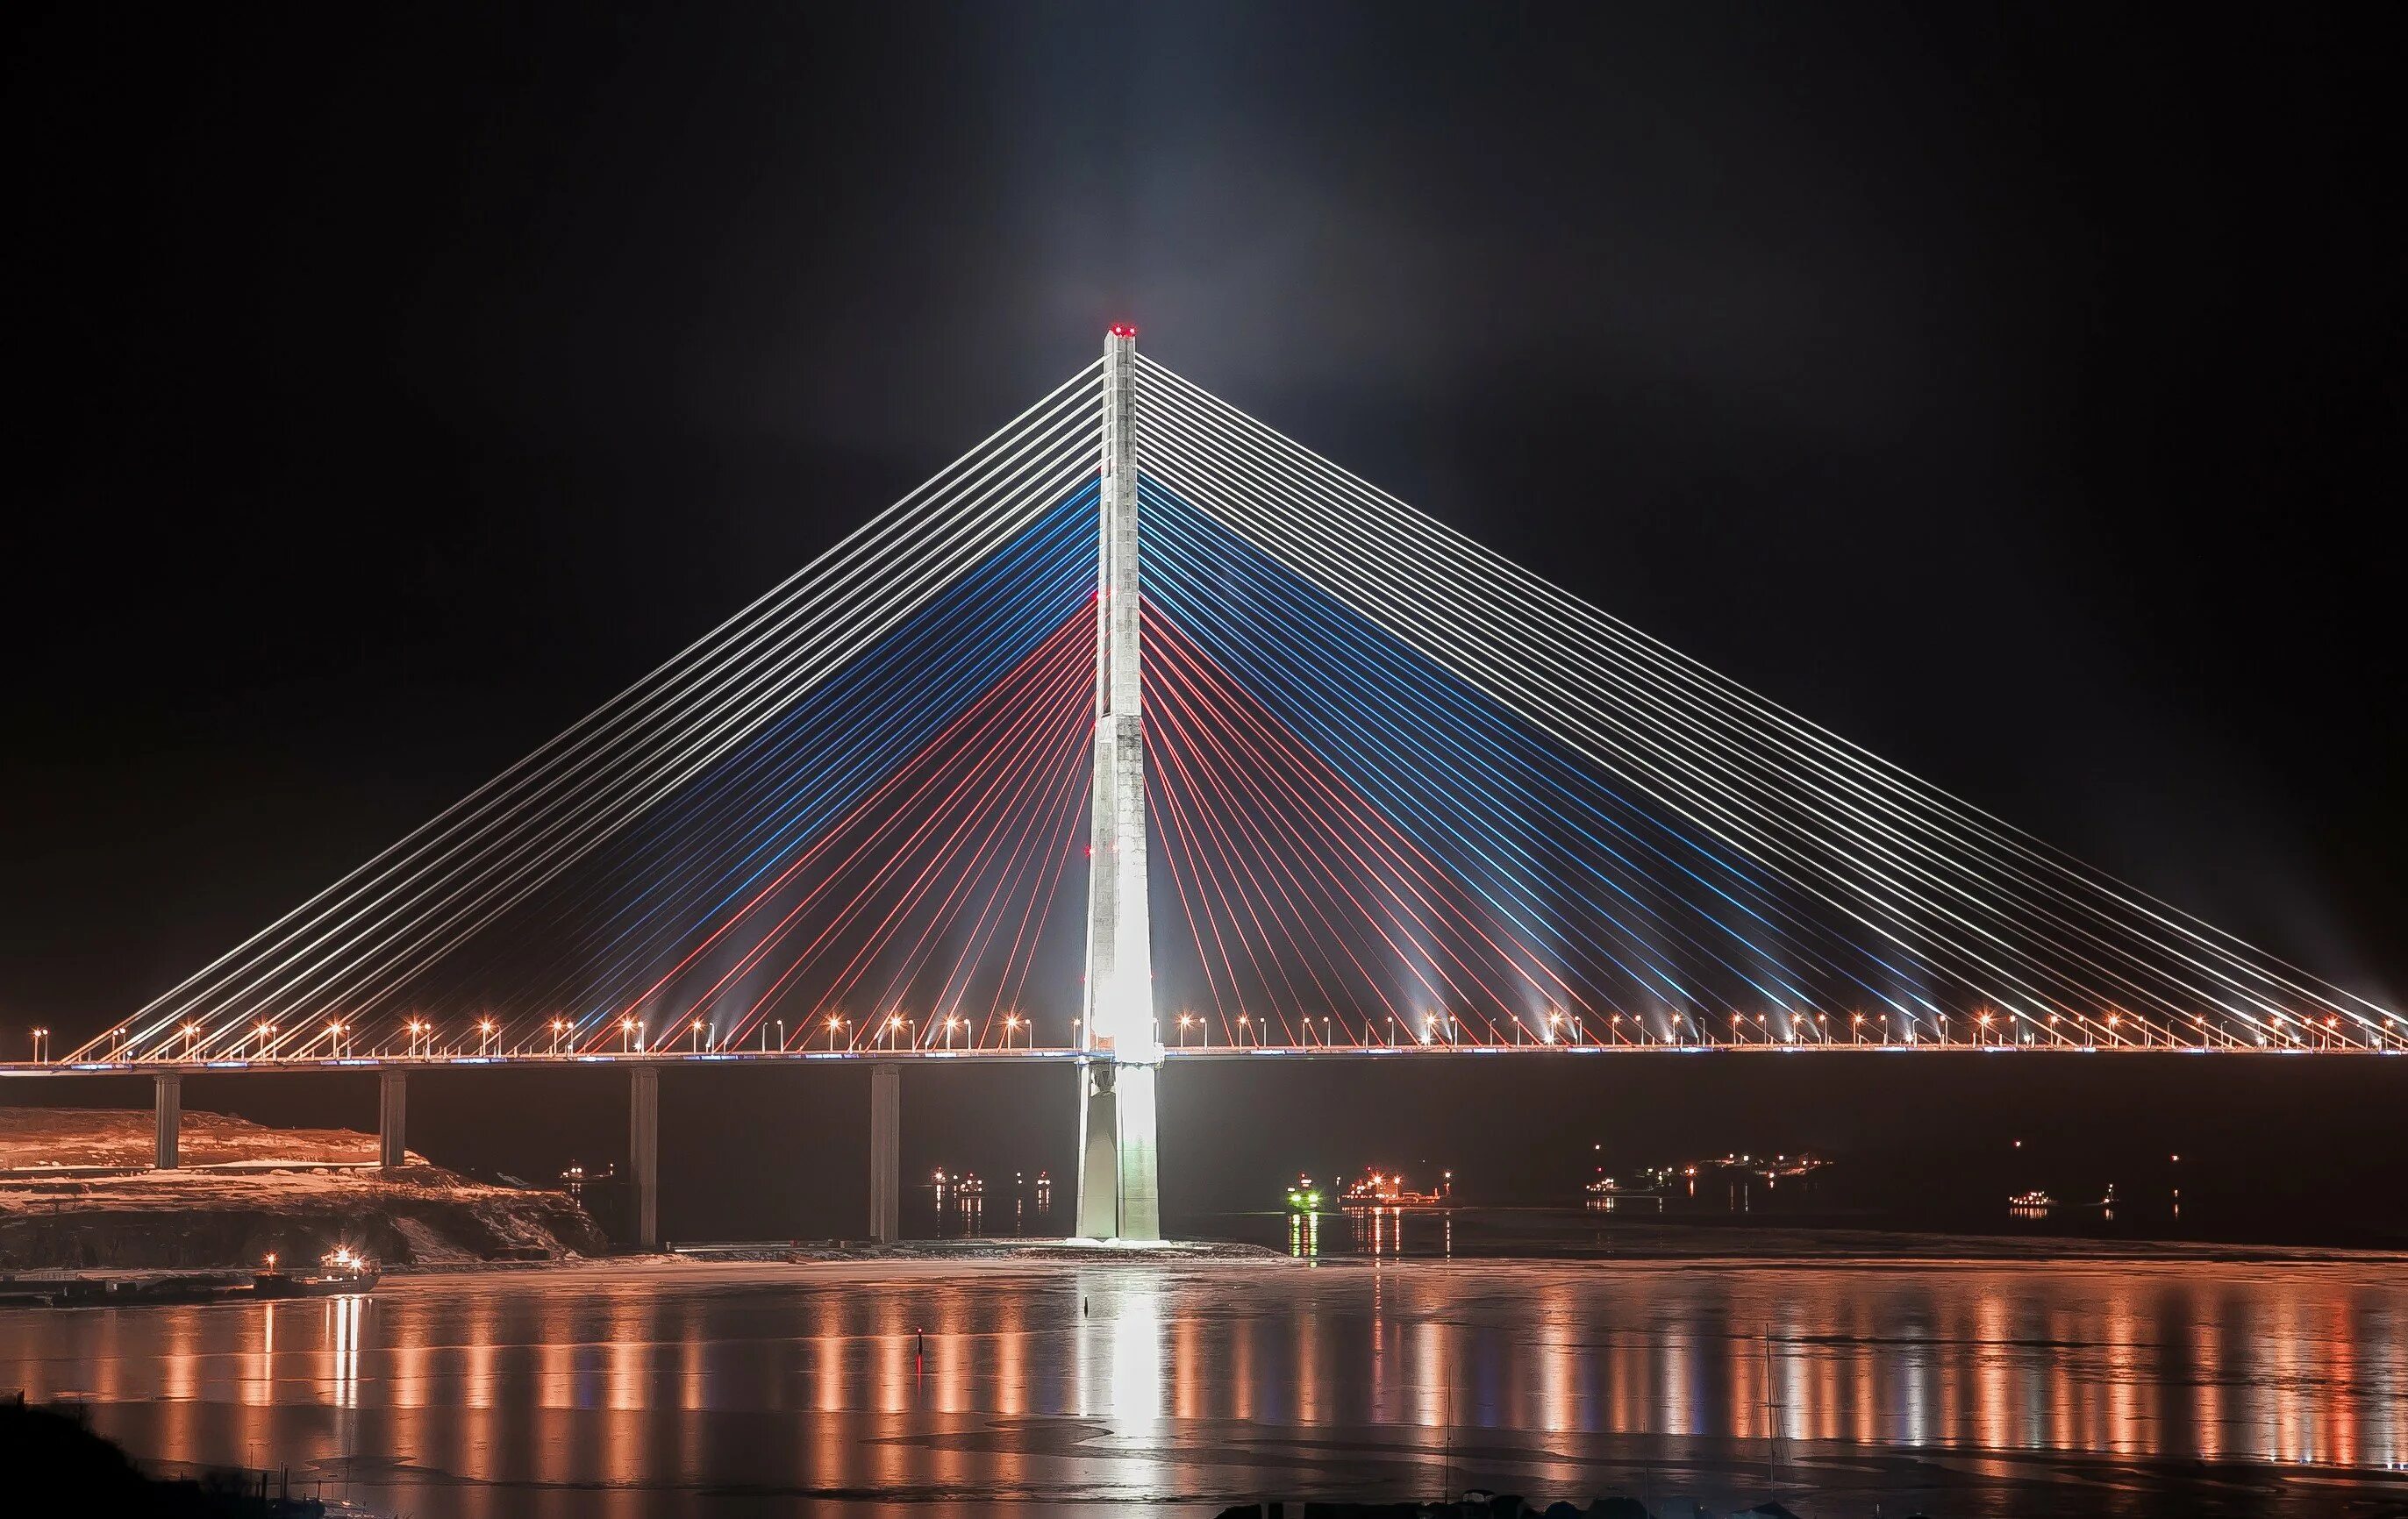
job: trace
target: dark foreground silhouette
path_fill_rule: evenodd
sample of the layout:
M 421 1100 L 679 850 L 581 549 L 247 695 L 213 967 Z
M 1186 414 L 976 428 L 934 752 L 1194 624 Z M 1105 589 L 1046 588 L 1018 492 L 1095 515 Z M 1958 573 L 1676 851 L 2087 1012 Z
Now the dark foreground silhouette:
M 29 1406 L 19 1397 L 0 1404 L 0 1472 L 7 1473 L 7 1496 L 0 1508 L 27 1519 L 93 1515 L 143 1519 L 323 1519 L 324 1506 L 316 1499 L 277 1495 L 270 1479 L 245 1473 L 214 1473 L 201 1480 L 159 1481 L 143 1475 L 121 1449 L 66 1412 Z

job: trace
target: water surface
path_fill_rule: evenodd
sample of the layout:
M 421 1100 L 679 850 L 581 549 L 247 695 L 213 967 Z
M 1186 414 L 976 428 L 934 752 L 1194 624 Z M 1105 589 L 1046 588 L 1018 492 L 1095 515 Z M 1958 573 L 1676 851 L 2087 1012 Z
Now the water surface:
M 828 1266 L 612 1266 L 394 1280 L 367 1298 L 192 1308 L 0 1311 L 0 1384 L 88 1404 L 94 1425 L 156 1464 L 278 1466 L 380 1512 L 428 1516 L 865 1513 L 893 1500 L 984 1512 L 1040 1512 L 1081 1499 L 1193 1513 L 1263 1497 L 1420 1497 L 1482 1481 L 1552 1498 L 1625 1491 L 1686 1516 L 1690 1500 L 1735 1506 L 1777 1495 L 1810 1515 L 2071 1513 L 2326 1512 L 2333 1486 L 2408 1500 L 2408 1286 L 2396 1264 L 1814 1265 L 1345 1259 L 1195 1264 L 1008 1261 Z

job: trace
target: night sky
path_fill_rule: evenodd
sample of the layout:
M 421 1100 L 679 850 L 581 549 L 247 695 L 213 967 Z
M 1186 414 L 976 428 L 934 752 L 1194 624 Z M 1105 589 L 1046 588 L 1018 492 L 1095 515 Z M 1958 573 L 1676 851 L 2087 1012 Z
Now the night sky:
M 2378 1002 L 2408 996 L 2398 561 L 2384 525 L 2402 497 L 2403 339 L 2391 40 L 2301 7 L 2229 22 L 2083 7 L 1639 10 L 1321 6 L 613 9 L 571 6 L 141 16 L 81 7 L 8 23 L 10 509 L 4 626 L 12 659 L 0 797 L 0 1039 L 93 1032 L 433 813 L 809 558 L 1096 354 L 1109 321 L 1135 320 L 1147 351 L 1319 450 L 1691 653 L 2038 835 Z M 1433 1149 L 1530 1190 L 1572 1141 L 1889 1147 L 1948 1117 L 1944 1095 L 1898 1107 L 1869 1079 L 1817 1105 L 1743 1078 L 1615 1071 L 1520 1103 L 1493 1077 L 1215 1077 L 1166 1097 L 1172 1207 L 1248 1199 L 1284 1168 L 1365 1163 L 1401 1107 L 1466 1115 Z M 861 1096 L 748 1078 L 667 1096 L 669 1165 L 724 1180 L 672 1194 L 668 1229 L 782 1232 L 853 1202 Z M 2270 1117 L 2298 1154 L 2398 1150 L 2389 1065 L 2343 1077 L 1968 1078 L 1961 1121 L 2053 1100 L 2116 1145 Z M 423 1149 L 529 1170 L 624 1141 L 617 1092 L 595 1082 L 544 1090 L 495 1132 L 489 1087 L 412 1100 Z M 907 1161 L 1069 1167 L 1070 1096 L 1032 1076 L 907 1104 Z M 752 1184 L 761 1136 L 791 1133 L 843 1180 Z M 1244 1129 L 1243 1164 L 1211 1183 L 1176 1156 Z M 291 1111 L 367 1122 L 370 1096 L 294 1092 Z M 1011 1154 L 976 1151 L 980 1131 L 1025 1134 Z

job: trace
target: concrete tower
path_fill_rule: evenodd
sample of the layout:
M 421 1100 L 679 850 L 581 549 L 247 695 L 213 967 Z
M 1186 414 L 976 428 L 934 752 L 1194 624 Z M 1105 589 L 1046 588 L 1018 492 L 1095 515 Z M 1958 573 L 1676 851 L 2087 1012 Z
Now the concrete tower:
M 1134 326 L 1118 324 L 1108 334 L 1104 365 L 1096 708 L 1087 968 L 1082 1033 L 1080 1168 L 1077 1229 L 1081 1237 L 1151 1241 L 1161 1238 L 1156 1174 L 1155 1080 L 1162 1052 L 1153 1007 L 1147 876 L 1144 742 L 1141 709 Z

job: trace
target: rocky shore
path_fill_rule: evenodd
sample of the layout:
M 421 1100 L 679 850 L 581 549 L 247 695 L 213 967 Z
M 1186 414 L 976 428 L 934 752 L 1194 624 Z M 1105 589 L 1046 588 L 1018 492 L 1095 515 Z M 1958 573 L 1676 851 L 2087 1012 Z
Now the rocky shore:
M 171 1172 L 144 1168 L 151 1134 L 147 1111 L 0 1110 L 0 1270 L 253 1268 L 271 1252 L 287 1261 L 311 1261 L 345 1243 L 387 1265 L 451 1265 L 493 1260 L 557 1260 L 600 1254 L 607 1244 L 586 1211 L 561 1193 L 479 1182 L 422 1161 L 390 1171 L 373 1168 L 375 1137 L 352 1131 L 269 1129 L 220 1114 L 186 1112 L 183 1149 L 191 1164 Z

